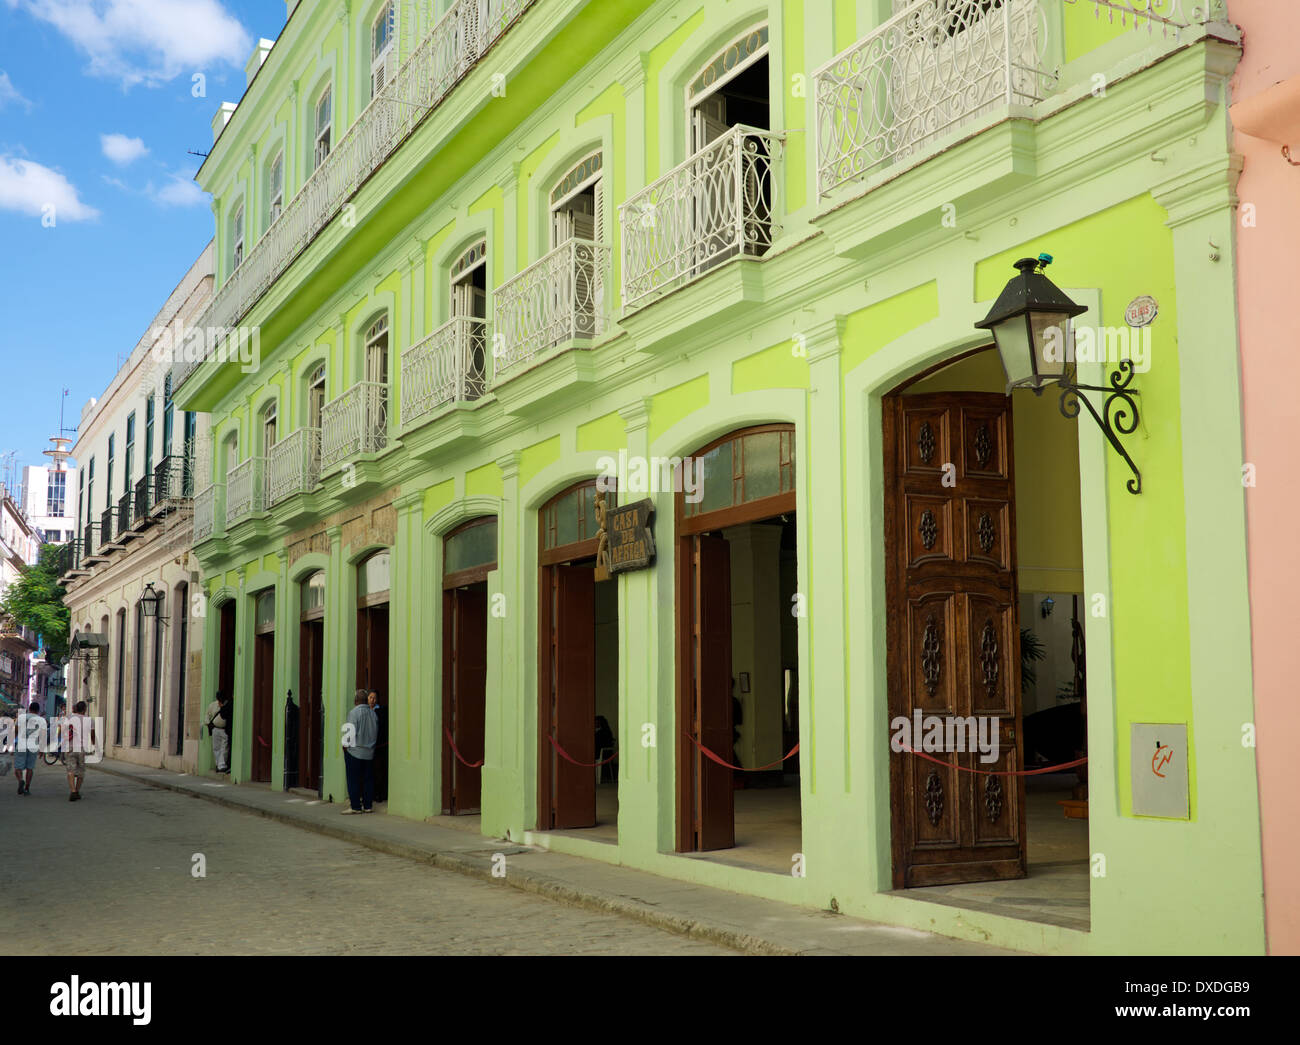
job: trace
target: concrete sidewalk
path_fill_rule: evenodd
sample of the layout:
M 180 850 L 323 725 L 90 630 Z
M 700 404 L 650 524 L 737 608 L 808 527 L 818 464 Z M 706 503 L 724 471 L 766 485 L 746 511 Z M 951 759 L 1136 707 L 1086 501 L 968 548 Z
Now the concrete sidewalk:
M 564 903 L 625 916 L 659 928 L 755 954 L 788 955 L 1006 955 L 1014 952 L 919 931 L 808 909 L 667 878 L 629 868 L 484 837 L 461 830 L 380 814 L 343 818 L 340 805 L 318 802 L 256 784 L 234 785 L 220 778 L 193 776 L 106 759 L 94 769 L 216 803 L 372 849 L 475 877 L 499 882 Z M 493 855 L 505 855 L 507 872 L 504 878 L 492 877 Z

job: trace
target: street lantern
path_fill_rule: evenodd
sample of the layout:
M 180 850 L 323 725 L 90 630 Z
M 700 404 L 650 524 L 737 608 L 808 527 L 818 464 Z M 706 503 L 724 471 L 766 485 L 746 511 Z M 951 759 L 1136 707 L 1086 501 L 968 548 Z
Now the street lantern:
M 142 608 L 145 617 L 161 617 L 164 593 L 155 591 L 152 582 L 148 582 L 138 601 Z
M 1109 386 L 1079 385 L 1069 321 L 1088 310 L 1072 300 L 1045 276 L 1042 270 L 1054 260 L 1046 253 L 1035 258 L 1023 258 L 1014 263 L 1019 274 L 1008 282 L 986 317 L 974 326 L 992 333 L 1008 379 L 1007 393 L 1016 388 L 1031 388 L 1037 396 L 1052 382 L 1061 388 L 1059 408 L 1064 417 L 1074 420 L 1085 406 L 1112 447 L 1134 474 L 1125 484 L 1131 494 L 1141 493 L 1141 474 L 1118 437 L 1134 433 L 1140 423 L 1135 390 L 1130 387 L 1134 373 L 1131 360 L 1121 360 L 1108 377 Z M 1083 394 L 1086 390 L 1105 394 L 1100 410 Z
M 1087 311 L 1086 307 L 1076 304 L 1047 278 L 1042 271 L 1053 259 L 1043 253 L 1037 259 L 1025 258 L 1014 263 L 1020 274 L 1009 281 L 985 319 L 975 324 L 977 328 L 991 330 L 1008 377 L 1008 388 L 1027 387 L 1040 394 L 1043 387 L 1062 378 L 1065 374 L 1070 336 L 1070 319 Z

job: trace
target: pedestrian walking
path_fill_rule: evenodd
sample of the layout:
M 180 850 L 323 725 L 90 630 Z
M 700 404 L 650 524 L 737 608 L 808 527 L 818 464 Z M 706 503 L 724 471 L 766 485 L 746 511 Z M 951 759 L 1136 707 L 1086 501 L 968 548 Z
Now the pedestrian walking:
M 86 754 L 94 749 L 97 743 L 93 720 L 86 714 L 87 706 L 86 701 L 79 701 L 74 705 L 73 714 L 67 721 L 67 744 L 66 753 L 69 790 L 69 801 L 81 801 L 81 788 L 85 776 Z
M 229 773 L 229 759 L 230 747 L 229 743 L 230 705 L 229 699 L 218 691 L 207 709 L 207 725 L 212 742 L 213 756 L 216 773 Z
M 354 706 L 347 718 L 343 736 L 344 759 L 349 797 L 349 808 L 343 810 L 344 814 L 368 813 L 373 812 L 375 782 L 374 773 L 374 758 L 378 735 L 378 722 L 374 711 L 369 704 L 367 690 L 360 688 L 355 691 Z
M 37 756 L 42 747 L 47 727 L 45 721 L 40 715 L 40 707 L 38 702 L 32 701 L 27 711 L 20 711 L 17 717 L 15 731 L 16 735 L 14 763 L 19 795 L 29 795 L 33 772 L 35 767 Z

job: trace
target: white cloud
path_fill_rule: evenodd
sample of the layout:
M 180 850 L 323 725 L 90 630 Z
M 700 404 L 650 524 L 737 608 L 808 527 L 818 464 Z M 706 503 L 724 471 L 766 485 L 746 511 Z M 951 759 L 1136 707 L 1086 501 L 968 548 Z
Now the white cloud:
M 151 196 L 159 205 L 171 207 L 189 207 L 205 203 L 207 198 L 197 184 L 190 178 L 169 173 L 169 183 L 156 191 L 150 191 Z
M 104 156 L 119 166 L 126 166 L 150 152 L 140 138 L 129 138 L 119 133 L 101 134 L 101 146 Z
M 184 73 L 196 72 L 213 63 L 227 63 L 240 68 L 251 51 L 252 38 L 238 20 L 227 11 L 220 0 L 7 0 L 8 4 L 54 26 L 88 57 L 90 74 L 120 81 L 124 88 L 139 84 L 156 86 Z
M 37 217 L 44 216 L 46 206 L 53 206 L 56 220 L 76 221 L 98 218 L 99 212 L 81 201 L 76 189 L 63 174 L 33 161 L 0 155 L 0 210 L 10 210 Z
M 19 92 L 12 82 L 6 71 L 0 70 L 0 108 L 4 108 L 8 103 L 15 103 L 30 112 L 33 104 Z

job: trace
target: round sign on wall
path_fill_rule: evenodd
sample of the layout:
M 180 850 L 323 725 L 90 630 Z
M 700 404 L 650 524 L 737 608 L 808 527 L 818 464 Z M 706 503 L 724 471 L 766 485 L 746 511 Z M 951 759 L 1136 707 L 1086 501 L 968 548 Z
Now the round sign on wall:
M 1158 303 L 1154 297 L 1147 295 L 1142 295 L 1133 299 L 1126 308 L 1125 317 L 1126 323 L 1131 327 L 1138 328 L 1150 325 L 1158 315 Z

